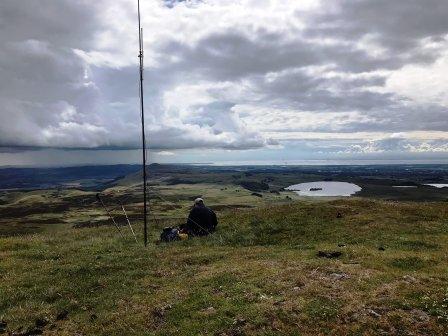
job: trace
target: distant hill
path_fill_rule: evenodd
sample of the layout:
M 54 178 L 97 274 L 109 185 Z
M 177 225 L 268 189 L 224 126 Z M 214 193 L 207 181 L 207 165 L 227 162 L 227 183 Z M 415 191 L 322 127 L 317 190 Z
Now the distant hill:
M 280 190 L 293 184 L 317 181 L 340 181 L 354 183 L 360 186 L 363 190 L 356 196 L 400 200 L 414 200 L 425 201 L 446 200 L 448 196 L 448 188 L 436 188 L 425 184 L 448 183 L 448 165 L 423 164 L 415 165 L 357 165 L 297 166 L 225 166 L 173 164 L 151 164 L 148 168 L 150 185 L 176 185 L 213 184 L 222 187 L 230 185 L 238 186 L 254 192 Z M 141 165 L 107 165 L 105 166 L 91 166 L 56 168 L 8 168 L 0 169 L 0 190 L 11 189 L 27 190 L 46 189 L 63 189 L 102 190 L 114 186 L 130 186 L 142 183 Z M 415 188 L 396 188 L 396 186 L 415 186 Z
M 103 165 L 101 166 L 88 166 L 74 167 L 52 168 L 8 168 L 0 169 L 0 189 L 44 189 L 66 187 L 74 187 L 84 189 L 91 189 L 124 177 L 130 174 L 134 173 L 140 169 L 141 165 Z

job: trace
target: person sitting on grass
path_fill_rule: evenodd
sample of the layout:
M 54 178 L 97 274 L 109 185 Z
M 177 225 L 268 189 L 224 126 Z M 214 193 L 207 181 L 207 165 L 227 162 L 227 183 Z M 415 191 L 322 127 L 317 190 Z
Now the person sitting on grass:
M 194 202 L 194 206 L 190 212 L 186 224 L 182 226 L 183 231 L 189 235 L 196 236 L 204 236 L 210 234 L 214 232 L 218 223 L 216 214 L 209 208 L 205 206 L 204 202 L 202 198 L 197 198 Z

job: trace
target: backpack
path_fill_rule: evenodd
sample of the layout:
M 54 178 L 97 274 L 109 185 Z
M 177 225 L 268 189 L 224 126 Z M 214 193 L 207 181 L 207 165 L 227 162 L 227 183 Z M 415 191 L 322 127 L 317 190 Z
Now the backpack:
M 170 227 L 165 227 L 162 232 L 160 236 L 160 240 L 164 242 L 169 242 L 173 241 L 180 240 L 179 233 L 178 229 L 177 229 Z

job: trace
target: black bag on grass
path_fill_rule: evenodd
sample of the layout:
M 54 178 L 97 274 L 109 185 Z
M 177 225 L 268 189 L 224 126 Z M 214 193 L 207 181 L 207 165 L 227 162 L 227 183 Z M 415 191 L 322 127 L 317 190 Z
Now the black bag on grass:
M 171 227 L 168 227 L 164 228 L 160 236 L 160 240 L 164 242 L 169 242 L 173 241 L 180 240 L 179 233 L 178 229 L 176 229 Z

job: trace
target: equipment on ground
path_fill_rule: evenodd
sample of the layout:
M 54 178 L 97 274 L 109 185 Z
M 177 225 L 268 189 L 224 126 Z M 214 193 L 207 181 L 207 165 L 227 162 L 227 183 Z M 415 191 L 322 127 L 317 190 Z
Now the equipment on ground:
M 169 242 L 178 240 L 182 239 L 179 236 L 179 230 L 175 228 L 169 227 L 165 227 L 162 232 L 160 236 L 160 240 L 163 242 Z

